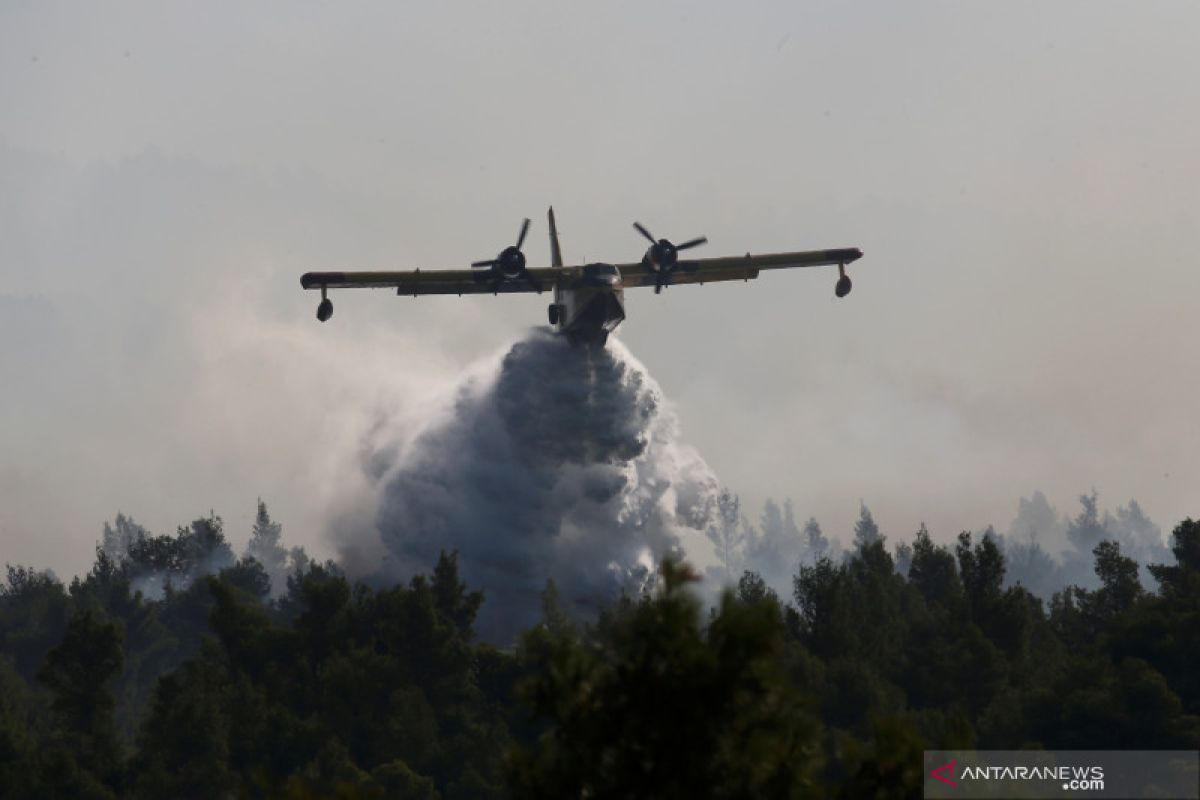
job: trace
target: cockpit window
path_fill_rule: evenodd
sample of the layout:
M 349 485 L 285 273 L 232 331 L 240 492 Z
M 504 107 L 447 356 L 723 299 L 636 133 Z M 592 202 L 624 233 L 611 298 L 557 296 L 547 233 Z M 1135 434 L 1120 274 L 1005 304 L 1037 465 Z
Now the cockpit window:
M 585 276 L 590 277 L 609 275 L 618 275 L 616 267 L 610 264 L 595 263 L 583 266 L 583 272 Z

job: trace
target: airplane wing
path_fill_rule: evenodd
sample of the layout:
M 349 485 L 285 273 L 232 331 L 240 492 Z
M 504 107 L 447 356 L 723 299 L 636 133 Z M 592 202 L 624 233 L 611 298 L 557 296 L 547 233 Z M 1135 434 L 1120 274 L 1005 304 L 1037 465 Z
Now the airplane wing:
M 848 264 L 862 257 L 862 251 L 856 248 L 837 249 L 770 254 L 696 259 L 680 258 L 675 268 L 666 274 L 665 284 L 670 285 L 738 280 L 749 280 L 757 277 L 761 270 Z M 660 274 L 641 262 L 617 265 L 625 288 L 657 286 Z
M 508 279 L 488 269 L 464 269 L 442 270 L 321 272 L 307 272 L 300 278 L 303 289 L 392 288 L 400 295 L 408 295 L 530 293 L 552 290 L 558 269 L 550 268 L 529 268 L 523 275 Z

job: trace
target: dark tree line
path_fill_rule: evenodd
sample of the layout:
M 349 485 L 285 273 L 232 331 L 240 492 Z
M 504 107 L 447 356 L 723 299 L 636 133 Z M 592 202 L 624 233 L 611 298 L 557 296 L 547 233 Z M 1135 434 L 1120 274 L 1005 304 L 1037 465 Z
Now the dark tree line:
M 796 565 L 788 598 L 750 570 L 710 608 L 700 601 L 689 566 L 665 561 L 653 592 L 617 602 L 593 621 L 572 620 L 559 606 L 553 583 L 545 588 L 543 620 L 506 650 L 475 640 L 472 623 L 484 598 L 460 581 L 456 554 L 443 554 L 432 573 L 389 588 L 370 588 L 282 546 L 280 529 L 261 505 L 248 552 L 236 559 L 214 515 L 157 538 L 123 516 L 107 527 L 90 573 L 65 585 L 48 573 L 10 566 L 0 592 L 0 795 L 26 797 L 413 797 L 905 797 L 919 795 L 923 748 L 1196 749 L 1200 743 L 1200 524 L 1187 519 L 1174 530 L 1171 556 L 1161 564 L 1140 565 L 1112 538 L 1093 542 L 1094 588 L 1066 587 L 1046 602 L 1006 579 L 1007 560 L 998 536 L 963 533 L 952 546 L 935 544 L 924 529 L 892 552 L 865 507 L 852 550 L 837 561 L 823 555 Z M 1148 590 L 1138 576 L 1144 565 L 1156 584 Z
M 1039 490 L 1019 501 L 1017 514 L 1004 534 L 989 526 L 979 535 L 996 541 L 1006 560 L 1005 586 L 1020 584 L 1047 603 L 1054 593 L 1073 585 L 1095 590 L 1100 584 L 1093 568 L 1093 549 L 1102 541 L 1117 541 L 1125 555 L 1132 557 L 1140 563 L 1139 578 L 1144 588 L 1151 589 L 1156 585 L 1146 565 L 1170 559 L 1170 552 L 1163 544 L 1161 531 L 1134 499 L 1112 511 L 1101 508 L 1097 492 L 1079 495 L 1079 512 L 1073 517 L 1058 511 Z M 744 570 L 756 571 L 777 593 L 790 594 L 793 573 L 799 563 L 810 565 L 823 556 L 837 561 L 883 534 L 870 509 L 862 502 L 847 551 L 836 537 L 827 538 L 815 517 L 799 525 L 791 501 L 766 500 L 755 522 L 736 495 L 726 490 L 721 492 L 712 508 L 714 521 L 706 531 L 715 548 L 721 566 L 710 568 L 713 578 L 732 584 Z M 892 552 L 899 572 L 907 574 L 912 544 L 900 542 Z

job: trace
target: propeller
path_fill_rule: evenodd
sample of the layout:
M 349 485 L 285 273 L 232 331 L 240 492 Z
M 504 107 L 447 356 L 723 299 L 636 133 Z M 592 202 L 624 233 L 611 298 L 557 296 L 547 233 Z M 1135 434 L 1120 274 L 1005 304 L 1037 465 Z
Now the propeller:
M 513 280 L 523 277 L 527 280 L 540 292 L 540 284 L 529 275 L 526 268 L 526 259 L 521 249 L 531 223 L 528 217 L 523 222 L 515 245 L 508 246 L 498 254 L 496 258 L 487 260 L 472 262 L 471 267 L 476 268 L 486 268 L 491 272 L 497 274 L 494 282 L 497 286 L 501 280 Z
M 669 284 L 670 274 L 679 267 L 678 256 L 679 251 L 690 249 L 707 243 L 707 238 L 702 236 L 691 239 L 677 245 L 666 239 L 657 239 L 642 225 L 638 222 L 633 222 L 634 228 L 652 244 L 643 258 L 643 263 L 649 268 L 656 273 L 655 294 L 660 293 L 663 287 Z

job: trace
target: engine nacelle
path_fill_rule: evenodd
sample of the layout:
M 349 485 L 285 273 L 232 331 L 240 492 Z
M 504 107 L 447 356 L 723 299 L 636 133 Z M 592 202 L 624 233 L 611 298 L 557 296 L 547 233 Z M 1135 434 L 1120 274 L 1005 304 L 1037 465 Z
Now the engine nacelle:
M 500 253 L 495 261 L 494 269 L 499 272 L 506 278 L 511 280 L 519 277 L 525 272 L 526 260 L 524 255 L 517 247 L 510 246 Z
M 666 240 L 661 240 L 648 248 L 643 257 L 643 262 L 651 270 L 657 272 L 670 272 L 676 264 L 678 259 L 677 248 Z
M 634 222 L 633 227 L 651 244 L 643 257 L 642 263 L 649 270 L 664 276 L 656 285 L 656 292 L 662 289 L 662 281 L 668 273 L 674 270 L 678 262 L 678 252 L 707 243 L 707 238 L 702 236 L 687 241 L 677 245 L 665 238 L 656 239 L 647 229 L 638 222 Z
M 520 251 L 531 221 L 527 217 L 523 222 L 515 245 L 511 245 L 502 250 L 494 259 L 472 262 L 472 268 L 487 267 L 489 272 L 497 279 L 512 280 L 523 277 L 527 277 L 525 255 Z M 480 273 L 476 278 L 482 282 L 487 280 L 486 273 Z

